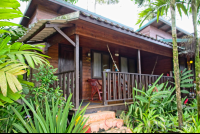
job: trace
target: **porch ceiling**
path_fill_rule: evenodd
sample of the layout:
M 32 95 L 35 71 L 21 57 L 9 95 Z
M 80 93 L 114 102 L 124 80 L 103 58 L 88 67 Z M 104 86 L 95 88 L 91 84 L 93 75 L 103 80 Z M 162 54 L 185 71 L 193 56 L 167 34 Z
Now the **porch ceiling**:
M 57 23 L 61 24 L 66 23 L 66 20 L 40 20 L 32 26 L 31 27 L 27 32 L 27 34 L 26 34 L 17 41 L 22 42 L 23 42 L 27 40 L 30 41 L 42 41 L 49 36 L 55 33 L 57 31 L 53 28 L 48 28 L 44 27 L 44 23 L 45 24 L 48 22 L 53 23 Z M 41 32 L 40 30 L 41 28 Z M 36 35 L 35 33 L 36 33 L 37 33 Z M 34 37 L 34 33 L 35 35 Z

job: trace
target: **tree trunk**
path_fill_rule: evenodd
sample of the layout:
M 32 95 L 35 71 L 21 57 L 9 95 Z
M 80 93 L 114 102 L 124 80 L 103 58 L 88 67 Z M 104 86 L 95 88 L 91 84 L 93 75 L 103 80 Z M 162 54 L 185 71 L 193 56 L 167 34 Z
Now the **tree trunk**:
M 197 2 L 196 0 L 192 0 L 191 6 L 192 10 L 192 14 L 193 22 L 194 31 L 195 45 L 196 43 L 195 48 L 195 65 L 196 81 L 196 90 L 197 102 L 198 118 L 199 120 L 200 118 L 200 70 L 199 55 L 199 46 L 198 39 L 197 24 Z
M 173 57 L 174 71 L 175 81 L 176 93 L 177 105 L 178 115 L 179 129 L 181 129 L 183 125 L 182 114 L 182 106 L 181 101 L 180 84 L 180 79 L 179 70 L 178 53 L 177 41 L 176 24 L 176 19 L 175 4 L 175 0 L 171 0 L 170 7 L 171 15 L 172 27 L 172 31 L 173 47 Z

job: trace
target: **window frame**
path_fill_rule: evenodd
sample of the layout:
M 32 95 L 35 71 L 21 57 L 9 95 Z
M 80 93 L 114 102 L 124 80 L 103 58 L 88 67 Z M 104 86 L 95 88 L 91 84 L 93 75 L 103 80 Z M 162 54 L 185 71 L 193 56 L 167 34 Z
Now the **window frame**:
M 129 62 L 130 59 L 134 60 L 136 65 L 135 66 L 136 74 L 137 72 L 137 66 L 138 62 L 137 64 L 137 58 L 133 57 L 131 57 L 133 58 L 121 55 L 119 57 L 119 69 L 121 72 L 121 57 L 127 58 L 127 61 L 128 73 L 130 73 Z
M 111 70 L 112 72 L 112 61 L 109 53 L 107 52 L 96 50 L 91 50 L 91 78 L 94 79 L 102 79 L 102 75 L 101 77 L 94 77 L 93 70 L 94 72 L 93 66 L 94 68 L 94 53 L 100 53 L 101 55 L 101 73 L 103 70 L 102 71 L 103 68 L 103 63 L 102 65 L 103 61 L 103 55 L 108 55 L 109 57 L 109 67 Z
M 165 39 L 165 38 L 159 35 L 156 35 L 156 39 L 158 40 Z M 158 39 L 159 36 L 160 39 Z

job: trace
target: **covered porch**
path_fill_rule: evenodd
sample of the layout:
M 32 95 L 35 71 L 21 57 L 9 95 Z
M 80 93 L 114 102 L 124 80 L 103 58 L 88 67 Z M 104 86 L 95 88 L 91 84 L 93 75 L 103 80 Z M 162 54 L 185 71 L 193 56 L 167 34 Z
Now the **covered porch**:
M 50 20 L 41 20 L 33 25 L 26 35 L 19 40 L 25 43 L 37 44 L 45 42 L 46 46 L 44 53 L 51 57 L 48 62 L 59 70 L 55 75 L 58 75 L 59 81 L 54 83 L 54 87 L 59 86 L 62 91 L 63 89 L 63 95 L 66 99 L 71 92 L 73 95 L 72 102 L 75 106 L 74 110 L 77 110 L 82 101 L 86 102 L 90 101 L 92 89 L 87 79 L 98 79 L 102 87 L 102 91 L 101 95 L 103 99 L 97 106 L 103 108 L 101 109 L 112 110 L 117 104 L 120 108 L 124 107 L 124 102 L 132 100 L 133 96 L 131 95 L 133 87 L 137 85 L 140 90 L 143 86 L 147 90 L 148 85 L 154 83 L 157 78 L 163 73 L 164 75 L 160 82 L 164 82 L 173 78 L 166 75 L 173 71 L 172 58 L 172 46 L 168 44 L 138 33 L 126 27 L 104 21 L 100 19 L 96 19 L 91 16 L 87 16 L 81 12 L 75 12 Z M 112 55 L 119 69 L 119 72 L 114 72 L 113 62 L 108 51 L 107 44 L 109 47 Z M 98 94 L 93 98 L 98 100 Z M 109 69 L 109 72 L 104 72 L 105 69 Z

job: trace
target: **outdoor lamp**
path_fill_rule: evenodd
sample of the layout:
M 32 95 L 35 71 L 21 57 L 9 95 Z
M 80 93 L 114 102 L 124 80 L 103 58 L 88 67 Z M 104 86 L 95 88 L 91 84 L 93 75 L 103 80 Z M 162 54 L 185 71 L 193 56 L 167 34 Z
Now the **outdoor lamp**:
M 90 52 L 88 52 L 87 55 L 89 58 L 91 56 Z
M 117 50 L 115 53 L 115 56 L 119 56 L 119 54 Z
M 194 63 L 193 62 L 192 57 L 190 60 L 190 64 Z

